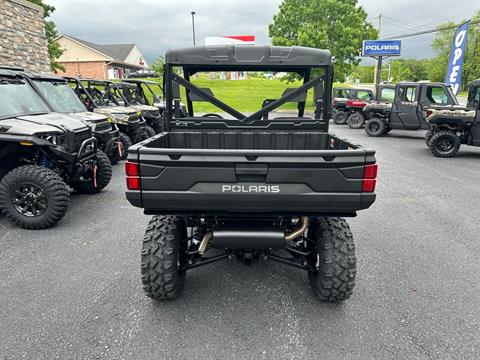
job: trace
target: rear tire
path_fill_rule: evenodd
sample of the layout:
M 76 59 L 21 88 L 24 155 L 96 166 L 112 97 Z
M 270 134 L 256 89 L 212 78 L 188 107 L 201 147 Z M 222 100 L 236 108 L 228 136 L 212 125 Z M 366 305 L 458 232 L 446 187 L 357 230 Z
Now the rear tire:
M 347 113 L 341 109 L 333 114 L 332 118 L 335 124 L 339 125 L 343 125 L 346 123 L 347 119 Z
M 314 219 L 308 231 L 308 237 L 313 240 L 316 244 L 312 249 L 311 254 L 310 265 L 316 266 L 317 270 L 309 272 L 309 279 L 312 290 L 316 298 L 321 301 L 334 303 L 346 300 L 351 296 L 355 285 L 356 267 L 355 247 L 353 237 L 348 224 L 343 218 L 326 218 L 320 217 Z
M 63 217 L 68 209 L 70 193 L 67 185 L 59 175 L 54 171 L 44 167 L 36 165 L 26 165 L 11 170 L 2 180 L 0 184 L 0 208 L 8 219 L 18 226 L 27 229 L 43 229 L 51 227 L 58 223 Z M 32 197 L 39 202 L 35 204 L 35 209 L 28 204 L 32 202 Z M 20 207 L 24 208 L 25 212 L 20 211 Z M 29 198 L 26 200 L 25 192 Z M 28 202 L 21 203 L 23 200 Z M 39 211 L 37 215 L 34 214 Z
M 461 144 L 461 140 L 453 131 L 447 130 L 441 130 L 432 135 L 431 139 L 429 143 L 429 147 L 431 151 L 436 157 L 440 157 L 444 158 L 453 157 L 459 150 Z
M 98 149 L 96 159 L 97 165 L 96 184 L 97 186 L 95 188 L 93 181 L 93 174 L 91 174 L 92 178 L 85 181 L 78 182 L 72 185 L 73 188 L 77 190 L 77 192 L 87 194 L 93 194 L 98 193 L 106 187 L 109 183 L 112 177 L 112 166 L 106 154 L 102 151 Z
M 182 293 L 184 285 L 186 270 L 186 249 L 187 229 L 183 218 L 175 216 L 154 216 L 150 221 L 145 233 L 143 241 L 141 260 L 141 270 L 143 289 L 148 297 L 158 300 L 171 300 L 175 299 Z
M 384 120 L 380 118 L 374 118 L 372 119 L 367 121 L 365 125 L 365 132 L 370 136 L 375 137 L 379 137 L 386 133 L 387 133 L 387 128 Z
M 150 136 L 148 130 L 148 126 L 147 126 L 140 128 L 135 134 L 133 141 L 134 144 L 141 142 L 149 138 Z
M 365 120 L 364 115 L 357 111 L 355 111 L 347 117 L 347 122 L 350 128 L 354 129 L 358 129 L 362 128 L 365 124 Z
M 155 136 L 157 134 L 153 127 L 149 126 L 146 126 L 146 130 L 149 138 Z

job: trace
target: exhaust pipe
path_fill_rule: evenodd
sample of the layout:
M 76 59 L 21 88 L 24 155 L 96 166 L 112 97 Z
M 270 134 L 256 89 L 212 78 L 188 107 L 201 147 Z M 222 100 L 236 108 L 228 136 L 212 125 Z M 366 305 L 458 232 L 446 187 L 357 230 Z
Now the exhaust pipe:
M 295 240 L 299 237 L 307 230 L 309 225 L 309 221 L 308 217 L 301 217 L 300 222 L 300 227 L 288 234 L 285 234 L 285 240 L 287 241 L 291 241 Z
M 279 249 L 284 247 L 286 241 L 293 241 L 297 239 L 308 229 L 309 223 L 308 217 L 301 217 L 299 225 L 295 230 L 287 234 L 280 229 L 273 227 L 259 227 L 261 226 L 242 228 L 233 228 L 229 226 L 217 226 L 214 231 L 207 232 L 200 243 L 198 251 L 199 255 L 203 256 L 211 240 L 214 248 L 243 249 Z

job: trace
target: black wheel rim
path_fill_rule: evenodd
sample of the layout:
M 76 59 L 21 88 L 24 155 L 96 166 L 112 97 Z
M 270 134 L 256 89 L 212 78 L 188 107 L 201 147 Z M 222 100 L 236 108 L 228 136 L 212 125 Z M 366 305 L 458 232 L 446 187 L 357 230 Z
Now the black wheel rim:
M 369 125 L 369 128 L 372 133 L 377 133 L 379 131 L 380 127 L 378 123 L 374 122 Z
M 350 118 L 350 122 L 353 127 L 357 127 L 360 126 L 361 122 L 361 119 L 359 115 L 352 115 Z
M 17 211 L 25 216 L 30 217 L 34 217 L 42 215 L 47 209 L 48 205 L 48 200 L 46 195 L 43 189 L 37 185 L 30 183 L 23 183 L 15 186 L 12 191 L 11 200 L 14 207 Z
M 445 137 L 438 140 L 437 147 L 438 151 L 442 153 L 449 153 L 454 147 L 454 143 L 453 139 L 452 139 Z

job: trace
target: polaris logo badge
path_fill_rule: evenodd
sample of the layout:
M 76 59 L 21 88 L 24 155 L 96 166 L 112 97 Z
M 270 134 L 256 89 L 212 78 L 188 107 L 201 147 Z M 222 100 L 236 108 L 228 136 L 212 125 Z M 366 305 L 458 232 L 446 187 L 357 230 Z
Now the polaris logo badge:
M 399 56 L 401 52 L 401 40 L 364 40 L 362 47 L 362 56 Z
M 366 45 L 364 50 L 381 51 L 400 51 L 400 46 L 398 45 Z
M 280 193 L 280 185 L 231 185 L 223 184 L 222 187 L 222 192 L 225 193 Z

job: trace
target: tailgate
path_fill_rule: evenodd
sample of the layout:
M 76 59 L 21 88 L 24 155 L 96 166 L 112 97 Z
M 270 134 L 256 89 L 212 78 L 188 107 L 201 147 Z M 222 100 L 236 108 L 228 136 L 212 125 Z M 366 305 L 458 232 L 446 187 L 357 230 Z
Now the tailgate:
M 375 163 L 374 151 L 365 149 L 345 150 L 239 150 L 213 149 L 182 149 L 150 148 L 135 146 L 129 151 L 128 161 L 140 162 L 141 191 L 127 191 L 127 198 L 134 206 L 143 207 L 148 214 L 215 214 L 265 212 L 273 214 L 326 215 L 354 216 L 356 211 L 367 208 L 375 201 L 375 194 L 361 192 L 365 165 Z

